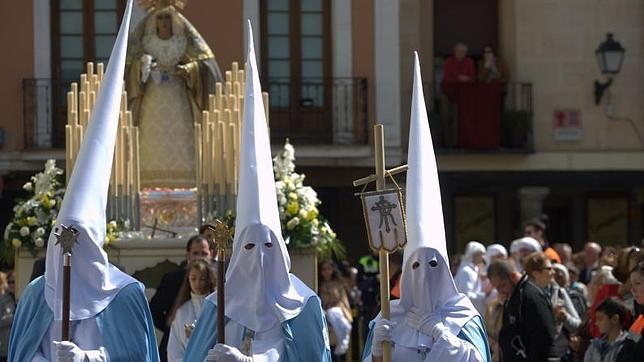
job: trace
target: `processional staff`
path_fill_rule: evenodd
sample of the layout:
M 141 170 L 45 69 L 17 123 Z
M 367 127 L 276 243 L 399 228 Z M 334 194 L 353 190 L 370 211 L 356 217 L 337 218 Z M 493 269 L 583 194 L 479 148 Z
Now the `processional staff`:
M 69 341 L 70 309 L 71 283 L 71 257 L 73 247 L 77 242 L 79 231 L 72 226 L 60 225 L 61 231 L 58 233 L 54 232 L 54 235 L 57 239 L 56 245 L 60 245 L 63 251 L 63 300 L 62 307 L 61 340 L 64 341 Z
M 385 170 L 384 133 L 384 128 L 382 124 L 376 124 L 374 128 L 375 174 L 353 181 L 354 186 L 366 185 L 374 181 L 376 182 L 376 191 L 360 193 L 370 247 L 373 251 L 378 251 L 379 255 L 380 301 L 382 318 L 390 319 L 389 276 L 389 254 L 404 246 L 406 242 L 406 228 L 401 191 L 398 187 L 391 189 L 386 189 L 385 176 L 390 176 L 408 170 L 406 165 L 400 166 L 390 170 Z M 383 342 L 383 362 L 391 362 L 391 345 L 387 342 Z
M 230 232 L 226 224 L 219 220 L 215 220 L 214 226 L 208 226 L 212 233 L 216 247 L 215 265 L 217 273 L 217 343 L 225 343 L 225 296 L 224 292 L 225 276 L 225 264 L 226 248 L 229 244 L 231 239 Z

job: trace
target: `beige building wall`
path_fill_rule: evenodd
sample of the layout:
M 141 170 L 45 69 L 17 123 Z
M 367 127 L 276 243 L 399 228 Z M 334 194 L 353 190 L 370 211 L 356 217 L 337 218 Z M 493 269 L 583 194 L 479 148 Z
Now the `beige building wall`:
M 638 139 L 630 123 L 622 120 L 610 120 L 606 115 L 607 98 L 612 97 L 615 116 L 633 119 L 640 132 L 644 134 L 644 16 L 644 4 L 638 0 L 565 0 L 502 0 L 501 12 L 506 18 L 502 22 L 501 38 L 504 49 L 510 51 L 509 58 L 513 70 L 512 79 L 534 83 L 534 144 L 537 152 L 565 151 L 606 151 L 641 151 L 644 146 Z M 614 81 L 609 94 L 605 94 L 601 106 L 594 105 L 593 80 L 604 80 L 599 70 L 594 52 L 610 31 L 626 50 L 622 71 Z M 553 112 L 558 109 L 580 110 L 583 132 L 581 139 L 576 142 L 556 142 L 553 137 Z
M 27 78 L 32 78 L 34 70 L 34 42 L 33 19 L 33 1 L 9 1 L 3 3 L 3 11 L 6 15 L 0 25 L 0 42 L 5 48 L 0 59 L 0 108 L 3 112 L 0 116 L 0 128 L 4 128 L 5 138 L 4 144 L 0 149 L 0 153 L 11 152 L 21 149 L 23 145 L 22 108 L 22 79 Z

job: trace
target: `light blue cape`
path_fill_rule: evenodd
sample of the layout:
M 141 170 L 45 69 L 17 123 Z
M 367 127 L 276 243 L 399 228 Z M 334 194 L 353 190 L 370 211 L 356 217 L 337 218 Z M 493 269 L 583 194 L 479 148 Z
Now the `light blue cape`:
M 133 283 L 123 287 L 106 309 L 96 315 L 97 324 L 111 361 L 126 361 L 159 362 L 159 357 L 152 319 L 141 283 Z M 18 362 L 31 361 L 41 344 L 42 340 L 48 331 L 53 320 L 53 313 L 45 301 L 44 294 L 45 277 L 39 277 L 30 283 L 24 291 L 17 307 L 13 324 L 10 335 L 8 360 Z
M 318 296 L 314 296 L 309 299 L 301 313 L 294 318 L 286 321 L 281 324 L 284 341 L 284 350 L 280 358 L 280 362 L 320 361 L 331 362 L 331 354 L 327 336 L 327 326 Z M 217 307 L 211 301 L 206 300 L 200 317 L 186 349 L 184 361 L 203 361 L 207 355 L 208 351 L 216 344 L 217 337 L 216 316 Z M 230 320 L 226 317 L 226 323 Z

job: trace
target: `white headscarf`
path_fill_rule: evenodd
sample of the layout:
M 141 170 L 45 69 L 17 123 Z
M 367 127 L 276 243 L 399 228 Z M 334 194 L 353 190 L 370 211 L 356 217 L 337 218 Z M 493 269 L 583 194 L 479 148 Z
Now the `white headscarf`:
M 129 0 L 98 96 L 66 191 L 56 223 L 49 237 L 46 260 L 45 277 L 45 298 L 48 305 L 53 312 L 55 320 L 62 320 L 63 260 L 63 252 L 54 234 L 61 231 L 61 225 L 73 227 L 79 231 L 77 244 L 73 246 L 71 281 L 71 302 L 70 319 L 77 320 L 91 318 L 105 309 L 123 287 L 137 281 L 108 263 L 107 255 L 102 248 L 106 231 L 106 217 L 105 213 L 110 176 L 117 131 L 121 97 L 123 85 L 123 78 L 132 2 Z
M 533 252 L 541 252 L 542 248 L 539 242 L 535 239 L 531 237 L 523 237 L 512 241 L 510 249 L 511 255 L 521 250 L 527 250 Z
M 240 150 L 239 193 L 237 201 L 237 213 L 232 256 L 226 275 L 225 304 L 225 316 L 256 332 L 267 331 L 277 324 L 296 317 L 302 310 L 308 299 L 316 294 L 290 272 L 290 258 L 281 234 L 281 226 L 279 217 L 269 138 L 256 63 L 250 20 L 248 26 L 249 40 L 246 67 L 247 76 Z M 207 298 L 216 304 L 216 291 Z
M 505 258 L 509 257 L 506 249 L 503 245 L 496 243 L 488 246 L 484 257 L 487 265 L 488 264 L 489 265 L 492 259 L 497 257 L 501 257 Z
M 408 242 L 404 250 L 403 269 L 401 280 L 401 296 L 399 304 L 392 306 L 392 318 L 395 313 L 405 313 L 413 307 L 420 309 L 423 314 L 440 313 L 444 324 L 456 335 L 468 321 L 478 313 L 468 298 L 456 290 L 449 266 L 437 168 L 422 89 L 422 82 L 417 52 L 415 54 L 414 78 L 408 156 L 408 168 L 406 190 L 406 203 L 408 234 Z M 404 323 L 398 323 L 391 333 L 395 343 L 414 348 L 420 344 L 428 345 L 423 339 L 429 338 L 410 328 Z
M 465 252 L 463 258 L 463 260 L 472 261 L 472 258 L 478 253 L 485 254 L 486 250 L 485 246 L 481 243 L 476 241 L 471 241 L 466 245 Z

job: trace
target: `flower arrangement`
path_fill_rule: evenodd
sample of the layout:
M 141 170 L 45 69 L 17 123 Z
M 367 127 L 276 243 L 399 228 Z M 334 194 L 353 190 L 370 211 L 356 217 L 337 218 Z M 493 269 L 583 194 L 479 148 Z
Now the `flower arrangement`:
M 55 159 L 46 160 L 44 171 L 32 176 L 30 181 L 23 185 L 23 189 L 29 193 L 29 198 L 18 203 L 14 208 L 14 219 L 7 226 L 4 232 L 4 238 L 3 259 L 11 262 L 15 254 L 15 250 L 21 247 L 26 247 L 35 256 L 41 248 L 46 247 L 46 242 L 57 217 L 64 193 L 62 178 L 63 171 L 56 167 Z
M 63 170 L 56 167 L 55 159 L 46 160 L 44 171 L 32 176 L 30 181 L 23 185 L 23 189 L 29 193 L 29 198 L 18 202 L 14 209 L 14 218 L 6 227 L 4 233 L 4 246 L 1 258 L 8 262 L 12 262 L 15 256 L 15 252 L 18 248 L 25 247 L 35 256 L 41 249 L 46 248 L 46 242 L 56 221 L 65 191 L 62 180 Z M 103 246 L 107 248 L 111 242 L 119 238 L 123 232 L 130 230 L 130 220 L 119 220 L 109 221 L 106 226 L 106 238 Z
M 344 248 L 326 219 L 320 214 L 318 208 L 321 203 L 314 189 L 309 186 L 304 186 L 305 175 L 295 172 L 295 152 L 294 148 L 287 139 L 283 149 L 273 160 L 276 183 L 276 191 L 283 236 L 287 245 L 290 250 L 314 249 L 322 257 L 329 257 L 334 254 L 338 257 L 344 257 L 345 252 Z
M 341 242 L 325 218 L 319 212 L 318 207 L 321 203 L 315 191 L 310 187 L 303 184 L 306 175 L 295 173 L 295 152 L 294 148 L 287 139 L 283 149 L 273 160 L 273 166 L 276 183 L 276 190 L 281 226 L 282 235 L 290 252 L 314 252 L 323 259 L 333 257 L 342 258 L 346 257 L 346 252 Z M 235 214 L 232 210 L 228 210 L 221 219 L 230 229 L 234 235 Z

